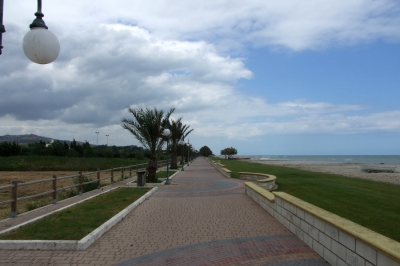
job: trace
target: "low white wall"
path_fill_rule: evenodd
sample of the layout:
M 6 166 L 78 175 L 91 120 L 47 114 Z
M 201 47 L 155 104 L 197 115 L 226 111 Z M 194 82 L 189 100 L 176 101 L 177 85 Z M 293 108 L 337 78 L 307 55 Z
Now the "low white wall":
M 243 180 L 257 181 L 259 186 L 265 188 L 270 191 L 277 188 L 277 185 L 275 184 L 276 176 L 268 174 L 255 173 L 247 172 L 239 172 L 239 178 Z
M 245 182 L 246 186 L 246 194 L 259 204 L 263 208 L 267 211 L 289 230 L 303 241 L 311 248 L 332 265 L 369 266 L 400 266 L 400 243 L 350 221 L 301 200 L 283 192 L 269 192 L 250 182 Z
M 220 164 L 210 160 L 211 165 L 213 166 L 227 178 L 231 178 L 231 171 L 223 167 L 224 166 Z

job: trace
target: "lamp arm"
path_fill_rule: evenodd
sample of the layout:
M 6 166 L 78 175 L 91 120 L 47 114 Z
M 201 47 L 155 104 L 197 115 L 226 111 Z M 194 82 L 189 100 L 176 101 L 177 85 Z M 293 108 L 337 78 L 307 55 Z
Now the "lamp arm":
M 36 14 L 35 12 L 36 19 L 30 24 L 30 28 L 38 27 L 48 29 L 48 28 L 42 18 L 44 17 L 44 15 L 41 10 L 42 10 L 42 0 L 38 0 L 37 3 L 38 8 Z

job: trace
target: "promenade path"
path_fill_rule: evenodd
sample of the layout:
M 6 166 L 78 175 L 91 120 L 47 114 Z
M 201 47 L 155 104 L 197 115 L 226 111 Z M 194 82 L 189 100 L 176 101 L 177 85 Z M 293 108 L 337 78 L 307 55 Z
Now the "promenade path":
M 0 265 L 152 265 L 156 266 L 165 265 L 257 265 L 290 266 L 311 266 L 330 265 L 245 194 L 243 180 L 227 179 L 202 158 L 197 158 L 194 162 L 176 175 L 169 186 L 162 187 L 86 250 L 78 251 L 0 250 Z

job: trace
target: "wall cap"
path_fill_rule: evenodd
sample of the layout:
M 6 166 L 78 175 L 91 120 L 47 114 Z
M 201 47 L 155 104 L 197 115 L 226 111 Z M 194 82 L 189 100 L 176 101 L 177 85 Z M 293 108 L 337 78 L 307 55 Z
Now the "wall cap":
M 238 172 L 239 175 L 244 174 L 258 176 L 263 177 L 267 177 L 266 179 L 262 179 L 263 182 L 269 181 L 276 180 L 276 176 L 268 174 L 259 173 L 245 172 Z M 260 182 L 261 180 L 257 180 Z
M 263 188 L 251 182 L 244 182 L 245 186 L 249 187 L 250 188 L 258 193 L 262 196 L 269 200 L 270 202 L 274 202 L 275 201 L 275 197 L 274 194 Z

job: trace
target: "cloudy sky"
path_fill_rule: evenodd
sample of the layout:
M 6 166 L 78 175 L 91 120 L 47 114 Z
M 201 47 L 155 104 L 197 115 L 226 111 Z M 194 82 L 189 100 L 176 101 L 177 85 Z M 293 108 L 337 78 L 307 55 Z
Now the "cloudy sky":
M 109 145 L 139 145 L 135 138 L 121 127 L 121 118 L 130 117 L 126 110 L 127 106 L 156 108 L 166 110 L 176 106 L 174 118 L 183 117 L 183 122 L 194 129 L 188 138 L 197 150 L 206 144 L 217 155 L 222 148 L 233 146 L 243 155 L 351 155 L 400 154 L 400 2 L 396 0 L 286 0 L 282 1 L 262 0 L 221 0 L 205 1 L 163 0 L 65 1 L 59 0 L 43 1 L 44 20 L 49 28 L 59 39 L 61 46 L 60 56 L 53 64 L 37 65 L 27 59 L 22 50 L 22 40 L 34 18 L 36 0 L 6 0 L 4 6 L 4 24 L 7 31 L 3 36 L 3 53 L 0 57 L 0 135 L 35 134 L 53 138 L 97 142 L 95 131 L 99 131 L 99 144 L 105 144 L 108 138 Z

